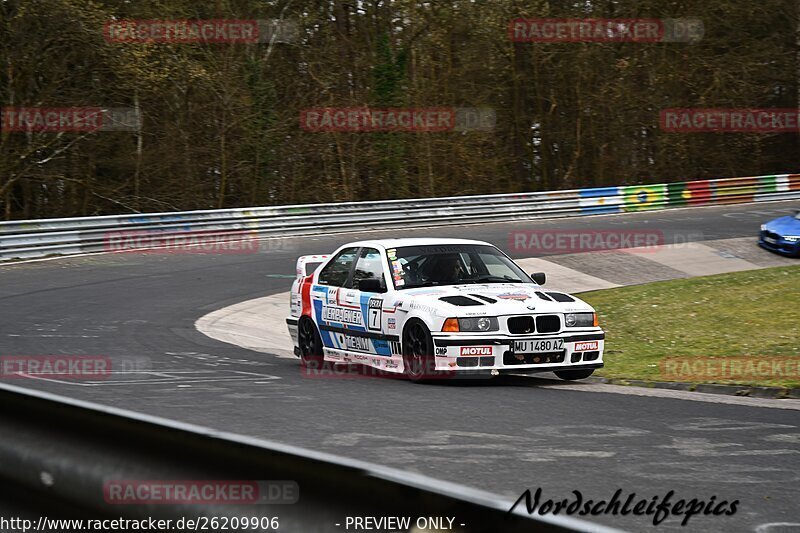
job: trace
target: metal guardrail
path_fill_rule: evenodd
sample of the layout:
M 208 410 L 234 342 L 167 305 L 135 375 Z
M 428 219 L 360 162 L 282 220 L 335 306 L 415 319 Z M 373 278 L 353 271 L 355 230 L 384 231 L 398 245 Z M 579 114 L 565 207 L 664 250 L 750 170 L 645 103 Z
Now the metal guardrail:
M 529 514 L 522 503 L 509 515 L 513 503 L 485 492 L 415 474 L 282 444 L 217 431 L 0 383 L 0 505 L 22 498 L 29 517 L 102 519 L 107 518 L 146 519 L 170 519 L 208 517 L 278 517 L 279 531 L 302 532 L 343 531 L 346 517 L 364 516 L 454 517 L 454 532 L 564 532 L 571 531 L 612 533 L 618 530 L 565 516 Z M 216 480 L 280 480 L 297 484 L 297 497 L 290 502 L 232 506 L 215 503 L 164 503 L 122 504 L 109 500 L 104 488 L 109 481 Z
M 792 199 L 800 199 L 800 174 L 779 175 L 692 181 L 663 184 L 592 188 L 559 191 L 469 196 L 442 198 L 297 205 L 234 209 L 0 222 L 0 260 L 115 250 L 111 240 L 122 235 L 156 235 L 162 238 L 200 232 L 209 237 L 239 232 L 245 236 L 286 236 L 319 234 L 334 231 L 384 229 L 396 227 L 429 226 L 643 211 L 680 207 Z

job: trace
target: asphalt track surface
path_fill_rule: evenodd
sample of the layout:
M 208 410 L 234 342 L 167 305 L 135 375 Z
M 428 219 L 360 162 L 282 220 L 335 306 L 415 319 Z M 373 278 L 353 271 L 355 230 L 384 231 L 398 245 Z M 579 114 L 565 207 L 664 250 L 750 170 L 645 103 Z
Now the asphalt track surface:
M 624 394 L 589 393 L 545 379 L 521 378 L 415 385 L 404 380 L 363 376 L 306 377 L 297 360 L 256 353 L 207 338 L 194 329 L 194 322 L 206 313 L 238 302 L 288 290 L 297 255 L 328 252 L 350 240 L 387 236 L 446 236 L 488 240 L 509 251 L 508 232 L 529 229 L 656 229 L 664 232 L 666 243 L 756 235 L 760 223 L 789 212 L 798 202 L 773 202 L 632 214 L 337 235 L 269 241 L 257 254 L 103 254 L 0 266 L 0 355 L 102 355 L 112 358 L 115 368 L 128 370 L 99 381 L 13 380 L 15 384 L 127 409 L 366 460 L 480 488 L 514 500 L 526 489 L 542 488 L 544 498 L 562 499 L 579 490 L 585 499 L 608 499 L 617 488 L 647 499 L 675 490 L 675 499 L 740 500 L 735 516 L 694 516 L 686 529 L 671 517 L 654 529 L 650 517 L 600 515 L 593 520 L 628 530 L 779 531 L 765 524 L 800 523 L 800 415 L 797 410 L 756 407 Z

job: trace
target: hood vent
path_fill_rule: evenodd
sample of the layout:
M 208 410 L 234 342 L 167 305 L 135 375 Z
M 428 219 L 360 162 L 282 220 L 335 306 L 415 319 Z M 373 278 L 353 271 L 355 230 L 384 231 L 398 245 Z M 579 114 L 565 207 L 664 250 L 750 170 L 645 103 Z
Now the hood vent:
M 539 298 L 545 301 L 553 301 L 553 299 L 548 296 L 544 293 L 540 291 L 537 291 L 536 294 Z
M 554 300 L 558 302 L 573 302 L 576 300 L 570 296 L 566 294 L 554 292 L 548 292 L 547 294 Z
M 455 296 L 448 296 L 439 298 L 439 300 L 453 305 L 460 306 L 480 306 L 484 304 L 471 298 L 464 296 L 457 295 Z
M 477 298 L 491 304 L 496 303 L 497 300 L 494 299 L 487 296 L 476 294 L 470 294 L 471 297 Z

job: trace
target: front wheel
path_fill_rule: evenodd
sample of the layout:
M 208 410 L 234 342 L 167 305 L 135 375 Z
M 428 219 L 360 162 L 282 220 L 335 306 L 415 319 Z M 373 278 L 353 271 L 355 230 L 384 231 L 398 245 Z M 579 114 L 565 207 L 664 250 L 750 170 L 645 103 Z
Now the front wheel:
M 587 378 L 592 375 L 594 369 L 580 369 L 576 370 L 564 370 L 554 371 L 554 374 L 561 379 L 569 381 L 578 380 Z
M 428 328 L 419 320 L 414 320 L 404 328 L 403 337 L 402 348 L 404 367 L 405 373 L 409 379 L 416 382 L 420 382 L 431 378 L 435 375 L 435 358 L 433 354 L 433 342 Z

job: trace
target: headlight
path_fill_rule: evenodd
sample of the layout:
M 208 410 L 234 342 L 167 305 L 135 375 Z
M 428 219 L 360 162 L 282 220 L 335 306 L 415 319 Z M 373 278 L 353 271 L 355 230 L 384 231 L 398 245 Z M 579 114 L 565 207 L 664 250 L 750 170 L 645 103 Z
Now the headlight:
M 477 317 L 473 318 L 458 318 L 459 330 L 462 332 L 480 332 L 497 331 L 499 328 L 497 318 L 493 317 Z
M 766 224 L 762 224 L 760 227 L 761 232 L 762 231 L 766 231 L 767 229 L 767 228 Z
M 592 327 L 595 322 L 594 317 L 594 313 L 570 313 L 565 315 L 565 323 L 567 327 Z
M 785 236 L 782 238 L 786 241 L 791 242 L 796 242 L 800 241 L 800 236 Z

